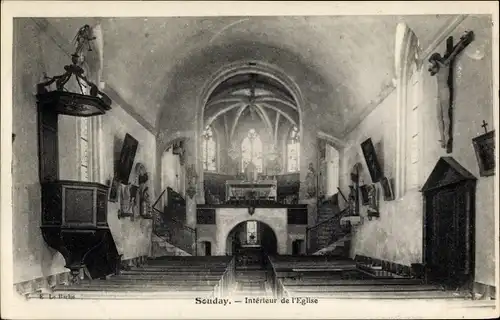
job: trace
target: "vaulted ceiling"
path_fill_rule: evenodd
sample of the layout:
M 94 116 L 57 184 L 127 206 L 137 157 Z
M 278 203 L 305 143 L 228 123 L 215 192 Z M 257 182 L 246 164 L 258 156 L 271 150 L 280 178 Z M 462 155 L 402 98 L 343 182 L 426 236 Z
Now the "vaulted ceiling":
M 399 21 L 405 21 L 419 38 L 420 47 L 425 49 L 442 29 L 449 24 L 453 16 L 430 15 L 426 16 L 380 16 L 293 16 L 215 17 L 79 18 L 51 18 L 47 20 L 63 38 L 72 41 L 78 29 L 85 24 L 101 23 L 104 40 L 104 64 L 103 79 L 107 86 L 111 87 L 141 115 L 152 127 L 159 127 L 162 111 L 182 101 L 182 95 L 191 94 L 183 90 L 193 84 L 201 86 L 214 70 L 218 70 L 229 62 L 246 59 L 261 60 L 281 68 L 295 80 L 319 121 L 337 126 L 339 132 L 362 115 L 367 107 L 379 100 L 382 92 L 393 85 L 394 71 L 394 44 L 396 26 Z M 276 91 L 263 88 L 260 94 L 270 97 L 280 89 L 275 87 Z M 232 91 L 242 99 L 248 99 L 248 90 Z M 259 107 L 272 109 L 273 104 L 262 102 Z M 284 95 L 279 110 L 287 109 Z

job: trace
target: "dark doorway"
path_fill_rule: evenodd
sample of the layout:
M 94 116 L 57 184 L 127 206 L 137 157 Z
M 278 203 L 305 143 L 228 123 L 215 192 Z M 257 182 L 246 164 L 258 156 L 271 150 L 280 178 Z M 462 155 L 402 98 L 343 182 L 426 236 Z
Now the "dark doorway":
M 304 240 L 299 239 L 292 241 L 292 255 L 302 255 L 304 252 L 303 248 L 304 246 Z
M 467 288 L 472 285 L 474 270 L 474 243 L 475 237 L 474 230 L 475 188 L 476 178 L 451 157 L 442 157 L 438 162 L 427 181 L 422 189 L 424 196 L 424 262 L 427 272 L 427 278 L 430 282 L 442 284 L 450 289 Z
M 254 268 L 261 269 L 264 263 L 265 263 L 266 255 L 275 255 L 277 252 L 277 239 L 275 233 L 267 224 L 254 220 L 249 220 L 239 224 L 232 229 L 228 236 L 226 254 L 230 254 L 236 256 L 236 268 Z
M 204 246 L 205 252 L 205 256 L 211 256 L 211 242 L 207 241 L 203 243 L 206 245 Z

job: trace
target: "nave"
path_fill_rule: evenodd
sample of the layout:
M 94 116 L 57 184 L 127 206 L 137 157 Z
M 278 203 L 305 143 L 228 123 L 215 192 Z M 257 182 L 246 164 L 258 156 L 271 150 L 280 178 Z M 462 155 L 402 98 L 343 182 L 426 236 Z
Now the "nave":
M 229 298 L 233 301 L 242 301 L 253 298 L 281 298 L 308 297 L 312 299 L 330 300 L 343 299 L 416 299 L 420 300 L 441 299 L 452 301 L 473 300 L 468 291 L 451 291 L 438 284 L 431 284 L 413 275 L 405 275 L 386 272 L 376 272 L 379 268 L 373 265 L 367 265 L 359 261 L 332 256 L 265 256 L 265 261 L 259 266 L 238 267 L 235 263 L 236 257 L 224 256 L 199 257 L 195 256 L 171 256 L 149 259 L 144 264 L 125 268 L 114 275 L 109 276 L 105 279 L 83 280 L 76 283 L 54 286 L 52 290 L 28 294 L 26 298 L 70 297 L 76 299 L 89 299 L 93 300 L 108 299 L 183 299 L 191 301 L 196 298 L 206 299 L 215 298 Z M 476 306 L 493 306 L 495 301 L 475 301 Z

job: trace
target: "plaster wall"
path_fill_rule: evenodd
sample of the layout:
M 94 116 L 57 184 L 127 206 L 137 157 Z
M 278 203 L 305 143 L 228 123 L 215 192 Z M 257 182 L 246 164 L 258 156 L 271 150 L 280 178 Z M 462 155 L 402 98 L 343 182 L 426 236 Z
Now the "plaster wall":
M 43 80 L 44 74 L 51 76 L 62 74 L 64 63 L 70 63 L 70 59 L 37 24 L 28 18 L 15 18 L 14 22 L 13 87 L 13 133 L 17 135 L 13 148 L 13 164 L 12 168 L 13 178 L 13 237 L 14 283 L 65 272 L 63 256 L 48 246 L 43 239 L 40 231 L 41 217 L 41 193 L 39 181 L 37 114 L 35 94 L 36 84 Z M 148 150 L 155 150 L 155 138 L 115 103 L 113 109 L 102 118 L 101 146 L 102 168 L 100 167 L 102 183 L 111 178 L 113 171 L 113 160 L 121 147 L 121 140 L 127 131 L 139 141 L 139 149 L 136 156 L 136 160 L 144 163 L 149 172 L 154 172 L 156 165 Z M 149 241 L 148 222 L 139 220 L 132 222 L 128 220 L 117 220 L 118 203 L 108 203 L 108 221 L 120 251 L 126 259 L 149 253 Z M 59 171 L 61 179 L 77 179 L 78 173 L 76 169 L 78 165 L 76 155 L 77 135 L 75 119 L 65 117 L 59 120 L 59 140 L 60 166 Z M 152 189 L 154 185 L 154 178 L 151 174 L 152 184 Z
M 484 119 L 489 125 L 490 130 L 495 128 L 493 116 L 492 91 L 492 74 L 491 21 L 487 17 L 469 16 L 449 35 L 458 40 L 465 30 L 474 30 L 477 42 L 485 44 L 484 58 L 477 60 L 471 59 L 465 52 L 456 60 L 455 75 L 454 133 L 453 153 L 449 154 L 440 148 L 437 121 L 436 79 L 426 72 L 427 64 L 423 62 L 421 102 L 419 108 L 419 118 L 414 120 L 420 124 L 420 144 L 417 188 L 407 189 L 403 196 L 396 200 L 387 202 L 381 199 L 380 208 L 380 218 L 365 222 L 356 229 L 352 241 L 352 255 L 361 254 L 408 265 L 422 260 L 422 216 L 422 196 L 418 189 L 424 183 L 441 156 L 452 156 L 478 179 L 476 194 L 475 267 L 475 281 L 490 285 L 495 285 L 495 240 L 494 177 L 480 177 L 476 158 L 471 139 L 485 132 L 480 125 Z M 397 117 L 396 91 L 394 91 L 383 101 L 347 136 L 348 145 L 341 152 L 341 190 L 347 195 L 349 180 L 349 173 L 355 163 L 360 161 L 364 168 L 361 178 L 367 183 L 371 182 L 360 147 L 361 142 L 368 138 L 372 139 L 385 176 L 393 179 L 395 172 Z M 437 47 L 436 52 L 445 52 L 445 41 Z

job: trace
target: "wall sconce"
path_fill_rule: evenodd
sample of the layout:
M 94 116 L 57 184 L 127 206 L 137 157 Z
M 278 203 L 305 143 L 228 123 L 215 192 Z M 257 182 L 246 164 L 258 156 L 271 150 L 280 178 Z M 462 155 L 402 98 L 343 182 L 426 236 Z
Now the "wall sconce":
M 79 29 L 75 38 L 76 45 L 76 49 L 71 58 L 72 64 L 64 66 L 65 72 L 64 74 L 50 78 L 46 81 L 37 85 L 37 99 L 42 106 L 49 108 L 53 108 L 55 112 L 62 114 L 74 116 L 84 116 L 84 117 L 102 114 L 111 109 L 111 99 L 98 89 L 99 88 L 84 75 L 84 70 L 81 66 L 83 62 L 83 53 L 86 48 L 92 52 L 91 42 L 95 39 L 91 26 L 85 25 Z M 73 78 L 80 92 L 73 92 L 64 86 Z M 50 90 L 50 86 L 55 83 L 55 90 Z

